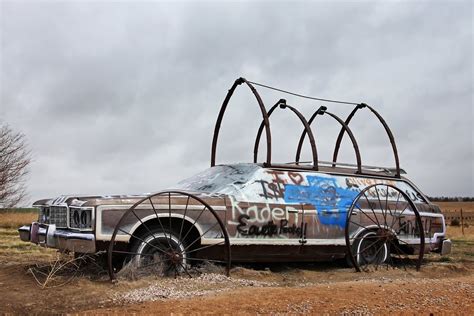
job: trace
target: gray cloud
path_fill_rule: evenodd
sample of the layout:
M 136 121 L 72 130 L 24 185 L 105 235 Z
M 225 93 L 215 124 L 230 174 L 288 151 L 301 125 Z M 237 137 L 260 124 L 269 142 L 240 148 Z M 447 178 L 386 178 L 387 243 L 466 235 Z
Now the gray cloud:
M 352 2 L 179 2 L 110 3 L 106 2 L 17 2 L 1 1 L 0 119 L 26 134 L 35 155 L 29 187 L 32 199 L 66 193 L 133 193 L 159 190 L 208 166 L 212 133 L 220 104 L 233 81 L 239 76 L 310 95 L 366 102 L 377 108 L 391 126 L 398 142 L 402 166 L 425 193 L 433 195 L 473 195 L 473 88 L 472 5 L 470 1 L 400 3 Z M 259 112 L 249 91 L 241 88 L 237 92 L 225 117 L 217 161 L 251 161 L 255 130 L 259 123 Z M 380 126 L 369 116 L 360 114 L 354 119 L 353 129 L 360 143 L 364 163 L 392 166 L 393 160 L 387 140 Z M 301 128 L 296 119 L 277 112 L 273 119 L 275 160 L 292 160 Z M 321 159 L 330 159 L 338 127 L 324 116 L 314 124 Z M 288 96 L 283 97 L 309 115 L 321 104 Z M 281 94 L 259 89 L 268 107 L 280 98 Z M 328 105 L 331 111 L 344 117 L 352 108 L 342 105 Z M 354 160 L 349 143 L 345 142 L 341 158 L 350 162 Z M 305 157 L 310 158 L 306 147 Z M 262 160 L 265 149 L 261 147 Z

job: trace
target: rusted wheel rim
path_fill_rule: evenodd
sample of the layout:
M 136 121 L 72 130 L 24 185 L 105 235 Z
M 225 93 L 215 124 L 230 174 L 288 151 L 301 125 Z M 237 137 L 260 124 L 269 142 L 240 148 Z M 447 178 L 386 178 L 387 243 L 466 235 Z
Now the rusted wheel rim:
M 229 275 L 231 260 L 229 236 L 223 222 L 217 213 L 206 201 L 191 193 L 180 191 L 163 191 L 143 198 L 127 210 L 120 219 L 113 232 L 108 251 L 109 276 L 113 281 L 119 268 L 116 263 L 121 260 L 126 264 L 133 263 L 133 273 L 135 277 L 152 274 L 181 276 L 185 275 L 190 277 L 199 271 L 197 267 L 201 265 L 210 263 L 224 266 L 225 273 Z M 199 229 L 192 229 L 195 225 L 200 224 L 199 219 L 205 219 L 206 227 Z M 131 251 L 130 247 L 134 242 L 137 246 L 137 251 Z M 200 244 L 204 236 L 207 240 L 207 244 Z M 124 242 L 124 238 L 131 241 L 130 243 Z M 143 238 L 143 233 L 148 238 Z M 217 253 L 219 257 L 213 257 Z M 138 231 L 136 226 L 141 227 Z M 184 202 L 179 204 L 178 200 Z M 136 232 L 141 230 L 141 234 Z
M 368 271 L 372 268 L 387 267 L 393 267 L 405 269 L 412 268 L 419 270 L 422 263 L 424 251 L 424 232 L 420 215 L 415 205 L 405 192 L 392 185 L 386 184 L 376 184 L 367 187 L 358 194 L 348 211 L 345 229 L 345 233 L 347 256 L 356 271 Z

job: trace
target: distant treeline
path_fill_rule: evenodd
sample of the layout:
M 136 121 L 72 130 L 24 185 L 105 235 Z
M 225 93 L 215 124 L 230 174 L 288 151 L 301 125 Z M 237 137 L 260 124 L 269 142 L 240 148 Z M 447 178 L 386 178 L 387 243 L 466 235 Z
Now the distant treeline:
M 439 197 L 428 197 L 431 201 L 440 202 L 470 202 L 474 201 L 474 197 L 446 197 L 443 196 Z

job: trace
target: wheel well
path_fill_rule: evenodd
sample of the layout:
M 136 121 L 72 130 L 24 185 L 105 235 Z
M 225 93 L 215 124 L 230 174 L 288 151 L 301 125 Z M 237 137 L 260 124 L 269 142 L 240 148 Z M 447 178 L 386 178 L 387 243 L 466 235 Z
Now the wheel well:
M 168 217 L 160 217 L 160 219 L 154 218 L 147 221 L 140 225 L 132 234 L 136 236 L 140 236 L 148 232 L 148 230 L 161 229 L 162 227 L 165 229 L 169 229 L 179 236 L 181 230 L 181 237 L 184 238 L 185 236 L 185 240 L 189 242 L 193 242 L 200 237 L 199 230 L 192 223 L 185 219 L 181 218 L 171 217 L 171 219 Z M 199 246 L 198 241 L 192 245 L 193 248 Z M 130 245 L 135 238 L 132 237 L 130 241 Z
M 375 225 L 371 225 L 369 226 L 359 230 L 355 236 L 354 234 L 354 237 L 358 237 L 363 234 L 367 232 L 376 232 L 379 228 L 379 227 Z M 394 233 L 395 233 L 394 229 L 393 228 L 381 227 L 384 228 L 386 230 L 390 231 Z M 395 234 L 397 237 L 398 239 L 398 236 L 399 235 Z

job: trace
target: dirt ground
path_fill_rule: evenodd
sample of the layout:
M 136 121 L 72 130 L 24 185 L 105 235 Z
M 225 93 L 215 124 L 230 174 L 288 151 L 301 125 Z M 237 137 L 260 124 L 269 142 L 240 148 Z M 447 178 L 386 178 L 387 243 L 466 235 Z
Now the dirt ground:
M 452 254 L 444 257 L 434 254 L 427 256 L 420 272 L 400 269 L 381 269 L 370 272 L 357 273 L 340 262 L 305 264 L 274 264 L 233 267 L 230 278 L 225 277 L 218 269 L 194 279 L 185 278 L 171 279 L 148 278 L 135 281 L 121 280 L 113 284 L 108 280 L 107 275 L 96 266 L 89 264 L 88 268 L 69 270 L 51 276 L 44 288 L 39 284 L 47 280 L 45 267 L 55 267 L 60 263 L 57 252 L 19 241 L 17 232 L 6 217 L 0 219 L 0 314 L 50 314 L 63 313 L 84 315 L 101 314 L 117 315 L 126 313 L 145 314 L 340 314 L 348 315 L 393 314 L 455 314 L 474 315 L 474 226 L 465 227 L 463 236 L 460 227 L 448 227 L 448 235 L 454 242 Z M 31 220 L 23 215 L 18 221 Z

